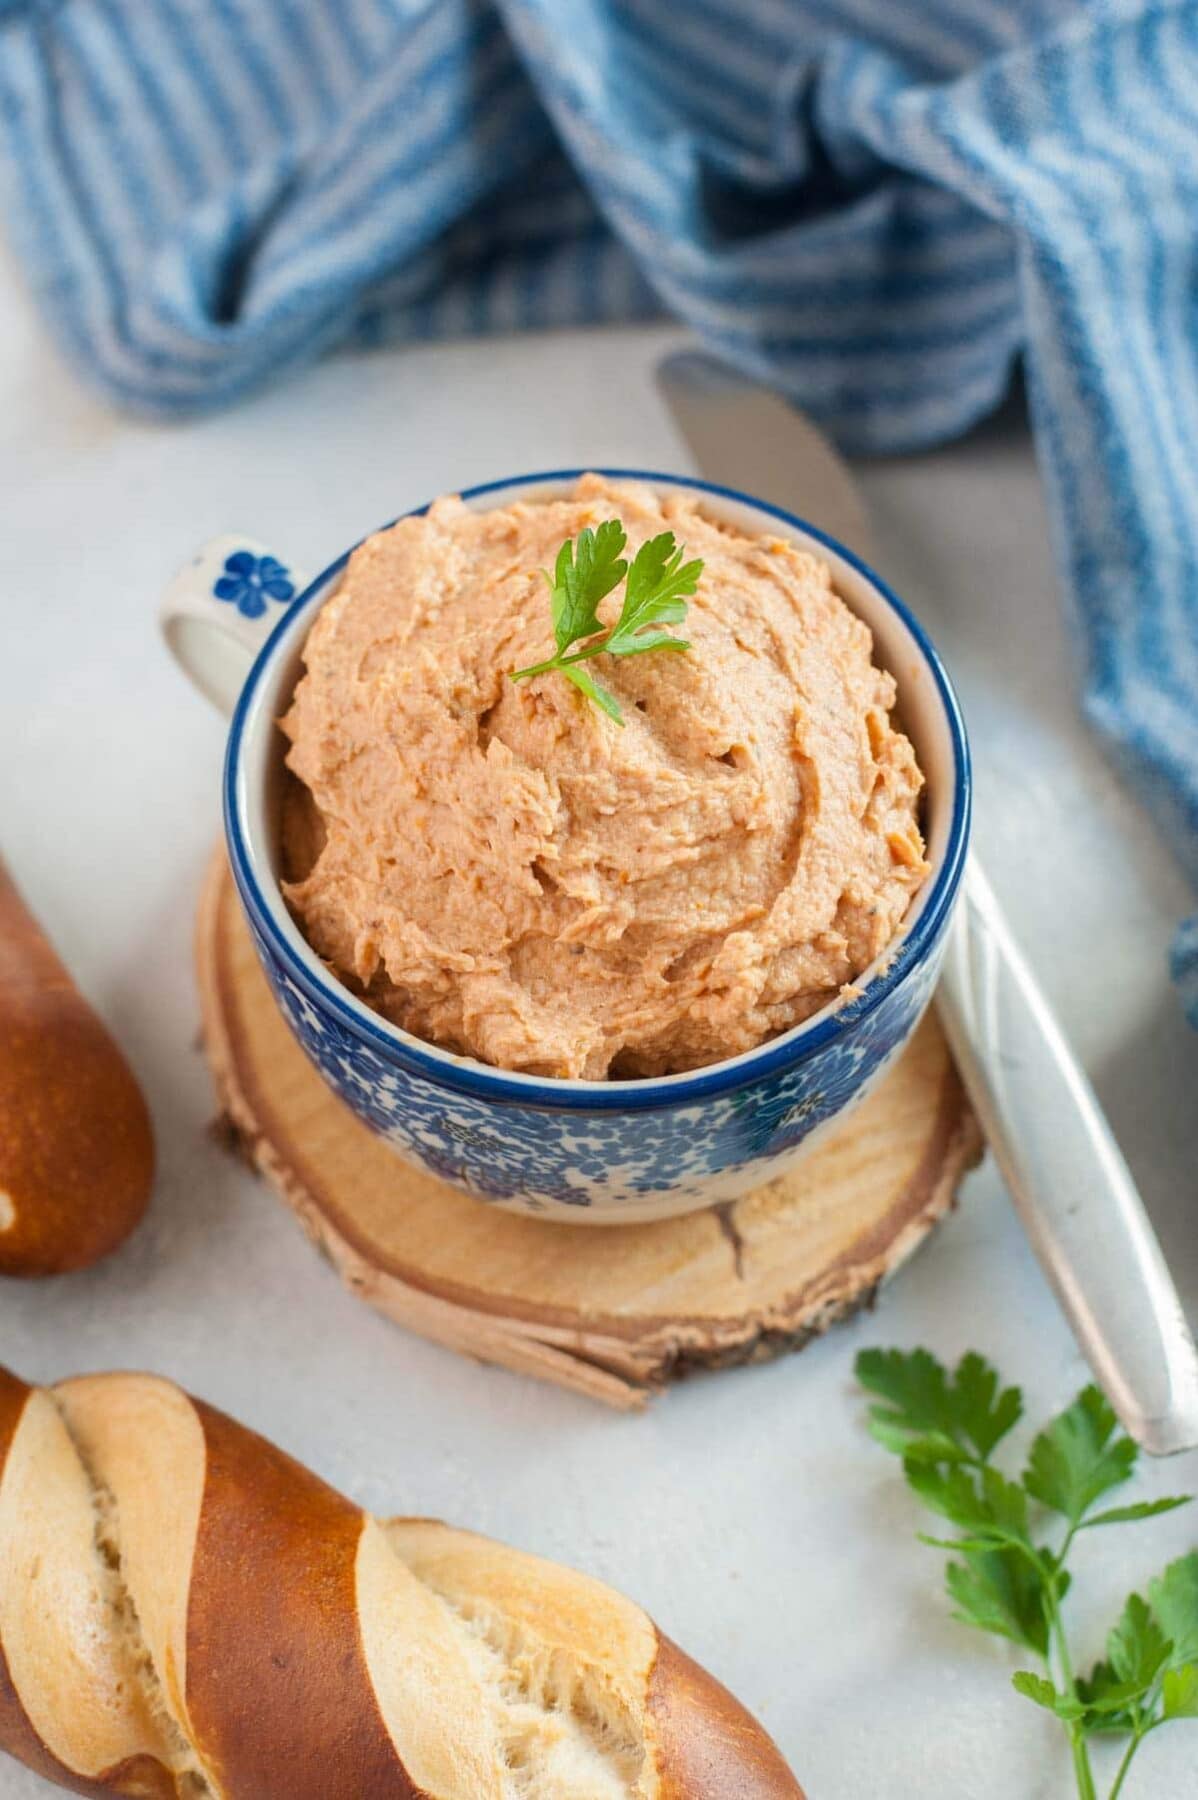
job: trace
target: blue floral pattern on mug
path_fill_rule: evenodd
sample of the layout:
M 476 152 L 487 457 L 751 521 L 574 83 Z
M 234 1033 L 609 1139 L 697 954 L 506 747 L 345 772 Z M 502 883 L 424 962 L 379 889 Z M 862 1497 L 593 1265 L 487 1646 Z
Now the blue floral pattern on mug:
M 251 551 L 243 549 L 231 553 L 225 560 L 222 574 L 215 582 L 213 592 L 216 598 L 234 605 L 239 613 L 248 619 L 259 618 L 266 611 L 268 599 L 284 605 L 294 598 L 295 588 L 287 568 L 272 555 L 257 557 Z
M 662 1198 L 679 1211 L 764 1184 L 782 1171 L 800 1144 L 864 1097 L 903 1048 L 930 1000 L 944 949 L 944 932 L 885 999 L 854 1026 L 793 1064 L 722 1094 L 633 1110 L 561 1108 L 551 1090 L 530 1086 L 528 1103 L 487 1101 L 428 1078 L 378 1050 L 309 995 L 286 973 L 251 914 L 250 923 L 261 960 L 284 1015 L 307 1054 L 332 1088 L 397 1151 L 432 1175 L 486 1199 L 547 1216 L 597 1205 L 622 1209 L 628 1218 L 660 1216 Z

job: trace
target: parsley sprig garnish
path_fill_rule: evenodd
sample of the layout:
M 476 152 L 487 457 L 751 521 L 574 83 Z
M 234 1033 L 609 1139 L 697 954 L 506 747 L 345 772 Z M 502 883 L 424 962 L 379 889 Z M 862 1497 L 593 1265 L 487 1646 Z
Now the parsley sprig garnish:
M 1079 1532 L 1143 1520 L 1185 1505 L 1187 1496 L 1095 1509 L 1104 1496 L 1131 1478 L 1138 1447 L 1120 1431 L 1107 1400 L 1093 1384 L 1034 1438 L 1022 1476 L 1011 1481 L 990 1462 L 994 1451 L 1023 1415 L 1022 1392 L 1001 1385 L 996 1371 L 975 1352 L 965 1356 L 951 1375 L 928 1351 L 862 1351 L 856 1362 L 857 1379 L 879 1401 L 869 1409 L 869 1428 L 879 1443 L 902 1457 L 906 1481 L 927 1508 L 948 1520 L 962 1535 L 950 1540 L 923 1536 L 921 1542 L 956 1553 L 945 1574 L 956 1619 L 1011 1641 L 1034 1654 L 1044 1671 L 1021 1670 L 1012 1677 L 1017 1692 L 1058 1717 L 1069 1739 L 1079 1800 L 1098 1800 L 1088 1740 L 1109 1735 L 1127 1739 L 1107 1800 L 1117 1800 L 1138 1747 L 1148 1735 L 1170 1720 L 1198 1717 L 1198 1551 L 1179 1558 L 1147 1586 L 1147 1599 L 1133 1592 L 1106 1639 L 1106 1654 L 1085 1675 L 1076 1673 L 1061 1607 L 1072 1581 L 1065 1562 Z
M 643 543 L 630 565 L 622 554 L 627 542 L 623 525 L 613 518 L 563 543 L 557 555 L 553 577 L 542 571 L 550 592 L 556 654 L 540 663 L 511 673 L 514 681 L 557 670 L 620 725 L 624 723 L 618 700 L 580 665 L 601 654 L 629 656 L 655 651 L 686 652 L 690 643 L 660 628 L 681 623 L 686 616 L 686 596 L 694 595 L 704 564 L 699 558 L 684 563 L 685 548 L 677 546 L 672 532 L 667 531 Z M 627 576 L 622 610 L 615 625 L 606 629 L 598 617 L 598 605 Z

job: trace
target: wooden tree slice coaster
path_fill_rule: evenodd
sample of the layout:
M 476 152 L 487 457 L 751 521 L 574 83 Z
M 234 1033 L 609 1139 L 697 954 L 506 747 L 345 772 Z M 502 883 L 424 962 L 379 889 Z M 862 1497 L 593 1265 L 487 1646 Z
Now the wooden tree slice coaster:
M 506 1213 L 459 1193 L 402 1162 L 331 1093 L 286 1026 L 259 966 L 222 851 L 211 867 L 198 915 L 197 960 L 206 1050 L 225 1117 L 237 1144 L 293 1210 L 354 1291 L 407 1327 L 466 1354 L 557 1382 L 618 1407 L 633 1408 L 688 1368 L 737 1365 L 795 1349 L 865 1304 L 953 1205 L 960 1178 L 981 1156 L 981 1137 L 937 1022 L 930 1015 L 883 1084 L 792 1173 L 731 1204 L 657 1223 L 583 1230 Z

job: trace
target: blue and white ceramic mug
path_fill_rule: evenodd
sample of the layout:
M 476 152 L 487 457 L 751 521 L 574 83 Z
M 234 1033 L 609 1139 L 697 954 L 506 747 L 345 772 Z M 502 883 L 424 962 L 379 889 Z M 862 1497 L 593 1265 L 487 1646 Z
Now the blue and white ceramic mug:
M 708 513 L 746 533 L 780 535 L 827 558 L 841 596 L 873 631 L 877 658 L 897 678 L 902 719 L 927 777 L 926 837 L 932 870 L 894 943 L 848 994 L 796 1028 L 744 1054 L 690 1073 L 623 1082 L 553 1079 L 506 1072 L 437 1048 L 382 1020 L 335 978 L 306 943 L 284 904 L 278 878 L 276 804 L 284 742 L 276 727 L 300 671 L 301 650 L 314 615 L 340 579 L 347 551 L 311 583 L 282 558 L 243 537 L 211 543 L 176 579 L 164 600 L 163 624 L 172 651 L 200 688 L 232 716 L 225 771 L 225 824 L 232 869 L 260 958 L 282 1010 L 307 1054 L 340 1097 L 402 1156 L 486 1201 L 559 1221 L 608 1223 L 652 1220 L 724 1201 L 776 1177 L 871 1088 L 907 1041 L 931 999 L 966 855 L 971 814 L 969 754 L 959 704 L 935 648 L 904 604 L 857 558 L 808 523 L 742 494 L 692 480 L 637 471 L 604 471 L 613 477 L 700 490 Z M 464 493 L 465 503 L 479 510 L 570 490 L 580 470 L 492 482 Z

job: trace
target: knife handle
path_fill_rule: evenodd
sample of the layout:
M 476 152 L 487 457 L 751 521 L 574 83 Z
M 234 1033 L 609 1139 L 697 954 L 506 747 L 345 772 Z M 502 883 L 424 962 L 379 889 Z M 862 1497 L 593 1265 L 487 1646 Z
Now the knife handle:
M 1092 1089 L 1033 975 L 1009 931 L 996 898 L 975 859 L 970 859 L 948 948 L 939 994 L 941 1016 L 968 1091 L 1037 1255 L 1092 1370 L 1130 1436 L 1154 1455 L 1170 1454 L 1198 1445 L 1198 1354 L 1164 1258 L 1126 1164 Z

